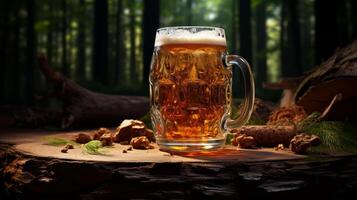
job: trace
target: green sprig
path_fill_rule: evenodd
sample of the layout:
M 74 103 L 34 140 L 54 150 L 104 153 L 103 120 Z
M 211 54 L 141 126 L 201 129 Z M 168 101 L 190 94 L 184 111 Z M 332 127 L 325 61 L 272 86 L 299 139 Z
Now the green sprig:
M 105 153 L 104 148 L 103 150 L 103 146 L 101 142 L 102 141 L 97 140 L 93 140 L 83 145 L 83 152 L 90 154 L 96 155 L 100 155 Z
M 297 128 L 299 132 L 303 132 L 309 134 L 313 134 L 319 136 L 321 140 L 321 145 L 311 148 L 311 152 L 320 153 L 334 152 L 357 153 L 357 136 L 356 132 L 357 130 L 357 126 L 355 122 L 345 121 L 320 121 L 319 119 L 320 113 L 311 113 L 308 117 L 298 124 L 297 123 Z
M 74 145 L 78 143 L 73 142 L 75 141 L 70 140 L 57 137 L 44 137 L 44 140 L 46 140 L 46 145 L 55 146 L 63 146 L 67 144 L 71 144 Z

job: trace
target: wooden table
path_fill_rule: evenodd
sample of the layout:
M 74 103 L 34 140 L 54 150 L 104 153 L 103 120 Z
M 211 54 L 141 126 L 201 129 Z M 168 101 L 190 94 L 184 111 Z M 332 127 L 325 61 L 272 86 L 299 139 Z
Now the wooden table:
M 1 187 L 0 196 L 8 196 L 12 198 L 29 199 L 35 198 L 58 199 L 190 199 L 198 198 L 219 199 L 238 199 L 271 198 L 282 197 L 292 199 L 334 197 L 342 198 L 349 194 L 354 194 L 357 188 L 357 157 L 352 155 L 346 156 L 322 156 L 309 157 L 297 155 L 287 151 L 276 151 L 271 149 L 243 150 L 228 146 L 222 150 L 212 153 L 172 155 L 168 153 L 160 151 L 157 146 L 152 150 L 135 150 L 123 153 L 128 146 L 116 144 L 103 155 L 93 155 L 85 154 L 79 146 L 65 154 L 60 152 L 61 147 L 47 146 L 43 138 L 49 135 L 53 137 L 72 138 L 78 131 L 71 132 L 15 129 L 1 129 L 0 134 Z

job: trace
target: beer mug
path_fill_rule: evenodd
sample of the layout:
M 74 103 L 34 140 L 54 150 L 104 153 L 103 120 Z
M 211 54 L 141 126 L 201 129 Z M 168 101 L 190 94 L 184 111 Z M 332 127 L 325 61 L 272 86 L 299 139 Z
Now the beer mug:
M 223 29 L 214 27 L 187 26 L 189 27 L 169 27 L 157 29 L 149 79 L 150 83 L 151 115 L 156 142 L 163 151 L 186 152 L 215 150 L 221 148 L 225 143 L 226 133 L 231 129 L 237 128 L 245 124 L 251 116 L 254 102 L 254 81 L 250 67 L 246 60 L 237 55 L 228 55 L 227 50 L 225 33 Z M 242 71 L 245 90 L 245 96 L 240 107 L 239 116 L 235 119 L 231 119 L 232 89 L 232 67 L 237 67 Z

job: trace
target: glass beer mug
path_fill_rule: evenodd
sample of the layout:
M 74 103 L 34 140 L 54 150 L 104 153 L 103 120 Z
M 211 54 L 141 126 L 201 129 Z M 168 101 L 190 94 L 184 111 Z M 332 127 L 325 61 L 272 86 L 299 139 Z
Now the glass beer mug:
M 225 33 L 223 29 L 212 27 L 188 26 L 190 27 L 173 27 L 161 28 L 157 30 L 149 80 L 150 81 L 151 115 L 155 137 L 158 144 L 162 150 L 184 152 L 215 150 L 221 148 L 224 144 L 227 131 L 241 126 L 249 120 L 254 102 L 254 81 L 249 64 L 241 57 L 237 55 L 229 55 L 227 51 Z M 239 111 L 240 115 L 235 119 L 230 119 L 232 98 L 232 67 L 238 67 L 243 75 L 245 90 L 245 97 Z

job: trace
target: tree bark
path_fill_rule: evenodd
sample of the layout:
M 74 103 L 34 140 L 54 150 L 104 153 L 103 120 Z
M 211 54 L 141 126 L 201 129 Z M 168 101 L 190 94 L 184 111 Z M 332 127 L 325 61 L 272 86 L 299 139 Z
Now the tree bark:
M 94 34 L 93 61 L 93 65 L 92 76 L 93 80 L 97 81 L 103 84 L 108 84 L 108 20 L 108 0 L 95 0 L 94 9 L 94 25 L 93 30 Z
M 143 57 L 144 62 L 143 81 L 143 85 L 145 89 L 148 89 L 149 81 L 148 83 L 150 68 L 151 60 L 153 52 L 155 40 L 156 31 L 159 27 L 159 17 L 160 17 L 159 13 L 160 11 L 159 0 L 145 0 L 144 3 L 143 25 L 143 39 L 144 59 Z
M 266 53 L 266 5 L 265 1 L 260 1 L 255 10 L 256 14 L 256 42 L 257 60 L 254 69 L 255 67 L 256 79 L 257 87 L 260 88 L 262 87 L 262 83 L 266 82 L 267 78 L 267 67 L 266 60 L 267 62 Z
M 253 137 L 257 147 L 275 147 L 279 145 L 279 144 L 283 144 L 285 147 L 289 147 L 290 142 L 298 132 L 294 126 L 282 126 L 260 125 L 245 125 L 247 126 L 242 126 L 241 128 L 233 130 L 234 134 L 235 133 L 234 137 L 234 141 L 238 136 L 242 135 L 251 136 Z
M 240 52 L 241 56 L 245 58 L 248 62 L 248 63 L 252 65 L 252 34 L 251 13 L 251 1 L 249 0 L 240 0 L 239 3 L 239 20 L 240 40 L 241 43 L 240 48 Z

